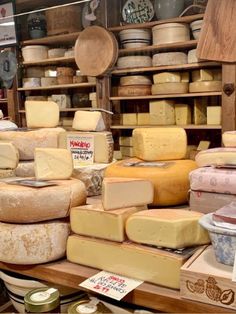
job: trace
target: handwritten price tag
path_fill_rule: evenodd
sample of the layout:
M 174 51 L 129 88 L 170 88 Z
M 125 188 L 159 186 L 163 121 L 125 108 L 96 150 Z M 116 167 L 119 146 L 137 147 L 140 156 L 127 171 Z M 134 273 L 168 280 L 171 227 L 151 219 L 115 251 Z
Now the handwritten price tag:
M 94 161 L 94 136 L 92 135 L 84 135 L 80 134 L 82 135 L 69 135 L 67 138 L 67 148 L 71 150 L 74 164 L 75 168 L 77 165 L 86 164 L 92 164 Z
M 126 277 L 110 273 L 108 272 L 102 271 L 97 274 L 89 278 L 80 284 L 79 286 L 106 296 L 114 299 L 119 301 L 120 300 L 126 295 L 133 290 L 143 283 L 143 281 L 131 279 Z

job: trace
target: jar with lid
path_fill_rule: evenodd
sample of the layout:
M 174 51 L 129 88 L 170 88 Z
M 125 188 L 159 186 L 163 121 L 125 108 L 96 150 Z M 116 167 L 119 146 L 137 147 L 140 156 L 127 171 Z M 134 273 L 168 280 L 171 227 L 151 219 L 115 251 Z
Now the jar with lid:
M 42 288 L 34 289 L 30 291 L 25 295 L 24 300 L 25 312 L 28 313 L 60 313 L 60 295 L 58 290 L 53 288 L 45 287 Z
M 46 36 L 47 34 L 47 25 L 46 18 L 43 12 L 34 12 L 36 13 L 29 14 L 28 19 L 27 17 L 28 30 L 30 37 L 33 39 L 41 38 Z
M 97 314 L 110 313 L 112 314 L 111 310 L 104 305 L 103 303 L 98 300 L 94 298 L 94 300 L 84 299 L 86 300 L 81 300 L 71 305 L 68 309 L 68 314 Z

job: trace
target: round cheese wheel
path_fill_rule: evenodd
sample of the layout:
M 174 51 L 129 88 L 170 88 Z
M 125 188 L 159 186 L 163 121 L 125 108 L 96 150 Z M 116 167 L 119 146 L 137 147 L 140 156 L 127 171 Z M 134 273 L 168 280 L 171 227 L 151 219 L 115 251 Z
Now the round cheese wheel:
M 166 83 L 156 84 L 152 85 L 152 93 L 153 95 L 166 94 L 175 94 L 188 93 L 189 83 L 179 82 L 181 83 L 176 82 L 174 83 Z
M 189 91 L 190 93 L 205 92 L 214 92 L 221 91 L 222 89 L 222 82 L 220 81 L 204 81 L 202 82 L 193 82 L 189 84 Z
M 118 89 L 118 96 L 122 97 L 131 96 L 142 96 L 151 95 L 151 86 L 147 85 L 135 85 L 131 86 L 119 86 Z
M 166 24 L 157 25 L 152 28 L 153 38 L 153 45 L 156 45 L 169 43 L 182 42 L 190 40 L 190 34 L 189 25 L 184 23 L 164 23 Z
M 68 216 L 71 208 L 77 206 L 85 204 L 87 194 L 85 186 L 80 180 L 73 179 L 71 180 L 57 180 L 55 186 L 46 187 L 37 189 L 29 187 L 4 183 L 5 182 L 0 182 L 0 221 L 4 222 L 19 223 L 30 223 L 66 217 Z
M 188 191 L 190 187 L 189 182 L 189 173 L 193 170 L 197 168 L 197 166 L 195 162 L 191 160 L 180 160 L 156 162 L 143 162 L 141 159 L 134 158 L 116 162 L 108 167 L 105 172 L 105 177 L 115 177 L 138 178 L 148 179 L 154 184 L 154 199 L 152 205 L 163 206 L 169 206 L 187 203 Z M 136 164 L 140 162 L 142 163 L 140 165 Z
M 18 177 L 34 177 L 35 175 L 34 165 L 34 161 L 21 161 L 23 162 L 19 162 L 17 168 L 15 170 L 15 175 Z
M 44 77 L 44 68 L 40 67 L 30 67 L 26 68 L 26 77 L 31 78 L 40 78 Z
M 44 77 L 42 78 L 41 79 L 41 86 L 44 87 L 56 85 L 58 84 L 57 82 L 57 78 L 55 77 Z
M 151 79 L 147 76 L 137 75 L 138 76 L 133 75 L 135 76 L 125 76 L 120 78 L 120 84 L 121 86 L 140 85 L 152 85 L 152 83 Z
M 56 260 L 65 256 L 67 239 L 70 232 L 70 227 L 69 223 L 62 221 L 54 221 L 52 222 L 48 222 L 37 224 L 30 224 L 24 225 L 0 223 L 0 261 L 5 263 L 26 265 L 31 264 L 40 264 Z
M 153 66 L 158 66 L 171 65 L 186 64 L 187 62 L 187 54 L 182 52 L 168 52 L 166 53 L 158 53 L 154 55 L 152 60 Z
M 218 165 L 226 165 L 224 164 L 232 165 L 236 166 L 236 148 L 225 148 L 219 147 L 221 148 L 215 148 L 202 151 L 200 151 L 197 155 L 195 159 L 198 166 L 199 167 L 211 166 Z
M 61 48 L 51 48 L 53 49 L 49 49 L 48 52 L 48 56 L 49 60 L 51 58 L 57 58 L 64 57 L 66 50 L 67 49 Z
M 120 57 L 117 62 L 117 67 L 120 68 L 125 68 L 142 67 L 151 67 L 152 65 L 152 58 L 148 56 L 126 56 L 124 57 Z

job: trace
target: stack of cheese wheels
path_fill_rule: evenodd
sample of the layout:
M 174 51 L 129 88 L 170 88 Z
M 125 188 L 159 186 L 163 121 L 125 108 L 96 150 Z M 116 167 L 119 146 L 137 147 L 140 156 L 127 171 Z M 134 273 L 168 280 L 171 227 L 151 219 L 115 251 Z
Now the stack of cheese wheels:
M 131 76 L 125 76 L 120 79 L 120 85 L 118 88 L 118 96 L 122 97 L 129 96 L 143 96 L 150 95 L 151 93 L 151 88 L 152 82 L 150 78 L 146 76 L 138 75 L 136 75 Z
M 198 70 L 196 70 L 192 71 L 192 81 L 189 85 L 189 91 L 190 93 L 203 92 L 214 92 L 221 91 L 222 87 L 222 84 L 220 70 L 202 69 Z
M 187 147 L 187 139 L 185 130 L 177 127 L 172 127 L 170 128 L 141 128 L 133 130 L 133 151 L 136 158 L 128 159 L 114 163 L 106 169 L 105 177 L 132 177 L 149 179 L 154 184 L 154 194 L 153 205 L 164 206 L 177 205 L 187 203 L 188 192 L 189 188 L 189 172 L 197 168 L 196 162 L 189 160 L 182 160 L 185 158 Z
M 226 132 L 222 135 L 222 140 L 225 147 L 210 149 L 200 152 L 196 157 L 196 161 L 199 168 L 196 170 L 191 172 L 190 177 L 190 184 L 191 188 L 190 197 L 190 206 L 193 211 L 197 209 L 205 214 L 213 212 L 230 203 L 236 200 L 236 187 L 235 189 L 236 177 L 235 169 L 236 163 L 236 131 Z
M 155 74 L 153 76 L 154 85 L 152 85 L 152 93 L 153 95 L 166 94 L 188 93 L 189 85 L 189 73 L 187 72 L 163 72 Z

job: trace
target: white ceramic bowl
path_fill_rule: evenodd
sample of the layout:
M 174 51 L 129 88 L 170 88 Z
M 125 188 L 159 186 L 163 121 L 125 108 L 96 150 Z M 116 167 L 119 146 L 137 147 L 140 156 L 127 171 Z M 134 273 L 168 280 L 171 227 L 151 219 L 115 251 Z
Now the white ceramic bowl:
M 126 48 L 131 48 L 142 47 L 147 46 L 151 44 L 151 34 L 149 30 L 147 29 L 126 29 L 128 30 L 124 30 L 119 33 L 120 41 L 123 47 Z

